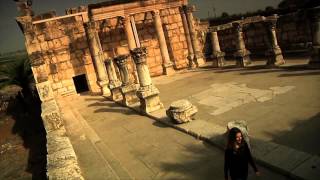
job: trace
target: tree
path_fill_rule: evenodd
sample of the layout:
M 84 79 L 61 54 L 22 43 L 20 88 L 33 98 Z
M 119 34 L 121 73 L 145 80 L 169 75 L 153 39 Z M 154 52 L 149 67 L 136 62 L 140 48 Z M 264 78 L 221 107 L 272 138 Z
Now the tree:
M 229 16 L 230 15 L 226 12 L 223 12 L 221 16 L 223 18 L 228 18 Z
M 1 65 L 0 70 L 0 89 L 2 89 L 8 86 L 13 85 L 19 86 L 21 89 L 21 95 L 24 97 L 33 96 L 35 88 L 34 87 L 34 80 L 30 65 L 29 60 L 25 55 L 24 57 L 15 59 L 15 60 L 8 61 L 4 64 Z

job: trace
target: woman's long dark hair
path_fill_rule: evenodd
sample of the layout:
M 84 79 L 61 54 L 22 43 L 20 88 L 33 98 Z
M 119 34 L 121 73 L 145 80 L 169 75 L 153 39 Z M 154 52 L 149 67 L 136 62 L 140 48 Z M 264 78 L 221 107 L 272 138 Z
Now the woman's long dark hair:
M 241 130 L 235 127 L 233 127 L 233 128 L 229 130 L 228 137 L 227 147 L 225 148 L 230 149 L 231 149 L 235 150 L 235 146 L 236 138 L 237 133 L 241 133 L 242 137 L 242 141 L 240 145 L 241 146 L 245 145 L 244 144 L 243 136 L 241 131 L 239 131 Z

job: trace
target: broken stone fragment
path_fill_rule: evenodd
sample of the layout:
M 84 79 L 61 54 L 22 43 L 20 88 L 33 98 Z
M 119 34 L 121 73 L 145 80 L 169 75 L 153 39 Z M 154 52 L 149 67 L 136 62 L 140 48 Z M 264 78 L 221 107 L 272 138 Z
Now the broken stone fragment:
M 189 122 L 193 120 L 193 117 L 198 111 L 197 107 L 191 104 L 188 100 L 183 99 L 181 100 L 175 101 L 171 104 L 169 108 L 166 112 L 168 116 L 169 117 L 176 123 L 184 123 Z

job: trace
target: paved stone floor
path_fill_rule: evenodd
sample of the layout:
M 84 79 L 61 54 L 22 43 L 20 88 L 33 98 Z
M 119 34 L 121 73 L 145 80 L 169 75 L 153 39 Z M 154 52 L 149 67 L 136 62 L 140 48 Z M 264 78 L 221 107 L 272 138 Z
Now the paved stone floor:
M 87 96 L 79 96 L 71 101 L 72 107 L 74 112 L 81 114 L 91 132 L 78 130 L 81 128 L 75 128 L 79 131 L 73 131 L 71 138 L 73 145 L 78 156 L 80 166 L 86 179 L 114 179 L 109 174 L 102 162 L 104 158 L 107 162 L 120 177 L 127 176 L 127 178 L 142 179 L 223 179 L 223 161 L 224 155 L 221 150 L 196 139 L 188 135 L 166 126 L 149 118 L 142 116 L 131 110 L 99 97 Z M 250 179 L 281 180 L 286 178 L 265 168 L 261 167 L 262 177 L 255 177 L 250 170 Z M 94 143 L 98 148 L 94 149 L 91 144 L 87 142 L 92 137 Z M 125 170 L 128 175 L 123 175 Z M 119 166 L 115 165 L 117 160 Z M 96 155 L 101 153 L 101 157 Z M 104 147 L 100 146 L 104 143 Z
M 171 102 L 180 99 L 188 99 L 200 109 L 195 118 L 209 121 L 207 122 L 225 126 L 229 121 L 240 120 L 245 120 L 248 122 L 250 135 L 260 139 L 271 141 L 313 154 L 320 155 L 320 143 L 314 143 L 318 141 L 318 130 L 320 126 L 320 69 L 311 69 L 304 66 L 307 62 L 305 59 L 297 59 L 293 60 L 288 60 L 284 68 L 268 69 L 263 66 L 264 61 L 257 61 L 253 63 L 253 66 L 245 69 L 239 68 L 227 67 L 223 69 L 218 69 L 207 67 L 196 70 L 181 72 L 172 77 L 161 76 L 152 79 L 161 92 L 160 97 L 166 108 L 168 108 Z
M 250 135 L 256 138 L 281 144 L 305 152 L 319 155 L 320 145 L 316 143 L 318 139 L 317 131 L 320 126 L 319 114 L 320 104 L 319 100 L 320 76 L 320 70 L 303 67 L 307 60 L 293 60 L 287 62 L 285 67 L 277 69 L 267 69 L 262 66 L 263 61 L 254 62 L 253 66 L 245 69 L 229 67 L 222 69 L 216 69 L 209 67 L 202 68 L 190 71 L 186 70 L 169 77 L 161 76 L 152 79 L 161 92 L 160 97 L 167 109 L 171 102 L 180 99 L 188 99 L 200 109 L 195 118 L 225 127 L 229 121 L 238 120 L 244 120 L 248 122 Z M 79 159 L 80 166 L 84 173 L 84 177 L 88 179 L 126 179 L 130 178 L 141 179 L 223 179 L 223 151 L 212 146 L 146 117 L 142 116 L 127 108 L 118 105 L 99 96 L 82 95 L 69 102 L 75 114 L 74 122 L 67 122 L 67 128 L 72 142 Z M 261 167 L 262 176 L 257 178 L 253 176 L 251 171 L 250 179 L 285 179 L 287 178 L 267 169 Z

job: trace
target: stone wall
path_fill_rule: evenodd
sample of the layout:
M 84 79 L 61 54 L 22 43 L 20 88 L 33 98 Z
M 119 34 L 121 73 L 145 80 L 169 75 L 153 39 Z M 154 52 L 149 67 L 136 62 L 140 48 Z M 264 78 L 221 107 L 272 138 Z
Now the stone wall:
M 98 92 L 100 91 L 96 83 L 96 76 L 89 49 L 81 15 L 75 16 L 54 20 L 34 24 L 34 31 L 27 31 L 26 38 L 26 47 L 32 63 L 32 68 L 35 79 L 40 83 L 44 77 L 52 83 L 51 85 L 54 95 L 62 95 L 76 93 L 75 87 L 72 78 L 78 75 L 85 74 L 90 91 L 94 92 Z
M 309 47 L 312 41 L 311 29 L 310 20 L 306 15 L 306 13 L 300 12 L 301 13 L 287 14 L 289 15 L 280 16 L 278 23 L 277 35 L 279 44 L 280 46 L 284 51 L 289 50 L 303 50 Z

